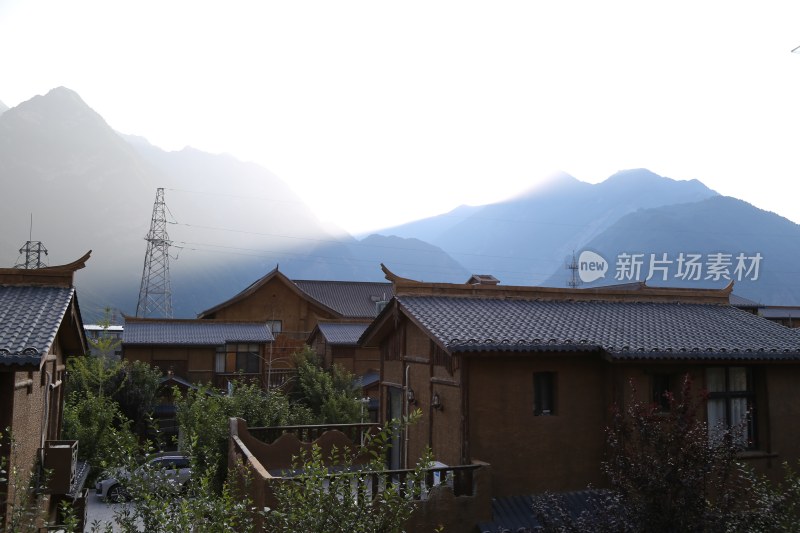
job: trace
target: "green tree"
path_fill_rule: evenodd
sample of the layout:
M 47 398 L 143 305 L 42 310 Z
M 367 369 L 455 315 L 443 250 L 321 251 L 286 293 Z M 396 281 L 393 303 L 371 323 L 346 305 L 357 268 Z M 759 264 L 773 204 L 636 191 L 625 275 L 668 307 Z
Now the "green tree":
M 123 414 L 133 421 L 137 434 L 144 435 L 151 425 L 151 416 L 158 400 L 158 390 L 160 386 L 162 375 L 161 370 L 141 361 L 121 361 L 116 370 L 116 380 L 121 384 L 114 393 L 112 397 L 118 403 Z
M 91 347 L 102 357 L 109 359 L 113 358 L 116 351 L 121 345 L 122 341 L 109 333 L 109 328 L 112 324 L 111 320 L 112 312 L 111 308 L 107 307 L 104 310 L 104 315 L 98 324 L 102 328 L 98 337 L 94 339 L 87 339 Z
M 89 390 L 81 393 L 72 393 L 67 396 L 64 407 L 63 436 L 67 439 L 79 440 L 78 452 L 81 459 L 87 461 L 96 468 L 93 472 L 98 472 L 97 468 L 102 469 L 120 464 L 123 457 L 136 447 L 136 439 L 130 428 L 131 422 L 121 411 L 116 401 L 109 397 L 95 394 Z
M 216 480 L 216 486 L 220 487 L 227 470 L 226 458 L 229 432 L 228 420 L 232 417 L 241 417 L 252 427 L 298 424 L 305 424 L 311 421 L 311 413 L 304 407 L 291 404 L 285 394 L 278 391 L 265 392 L 257 384 L 243 383 L 234 387 L 232 395 L 224 395 L 206 386 L 202 386 L 195 390 L 190 390 L 184 397 L 176 390 L 177 419 L 180 427 L 182 442 L 187 443 L 194 443 L 193 450 L 199 463 L 213 467 L 212 478 Z
M 80 398 L 90 394 L 94 396 L 114 399 L 123 415 L 133 422 L 133 429 L 140 435 L 144 435 L 148 427 L 150 416 L 157 401 L 157 393 L 161 378 L 161 370 L 141 361 L 119 361 L 100 356 L 85 355 L 87 356 L 69 358 L 67 362 L 67 372 L 68 376 L 66 394 L 68 400 L 72 397 Z
M 293 400 L 309 408 L 313 414 L 317 423 L 355 423 L 361 421 L 361 404 L 359 396 L 359 390 L 356 384 L 355 376 L 339 365 L 335 364 L 328 370 L 324 369 L 317 355 L 310 347 L 306 347 L 294 355 L 297 369 L 297 383 L 292 393 Z

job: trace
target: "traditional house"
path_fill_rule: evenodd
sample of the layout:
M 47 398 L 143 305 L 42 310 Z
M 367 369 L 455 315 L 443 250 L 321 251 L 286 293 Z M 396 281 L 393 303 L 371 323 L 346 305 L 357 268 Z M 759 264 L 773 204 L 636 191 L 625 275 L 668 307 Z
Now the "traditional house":
M 358 344 L 360 337 L 369 325 L 369 322 L 353 322 L 320 320 L 305 342 L 312 348 L 327 368 L 335 363 L 355 374 L 360 376 L 379 369 L 380 365 L 380 354 L 378 348 L 360 348 Z
M 364 402 L 364 412 L 370 420 L 377 421 L 378 415 L 380 354 L 378 348 L 370 348 L 360 347 L 358 343 L 361 336 L 368 326 L 369 322 L 326 321 L 320 321 L 309 336 L 306 343 L 312 348 L 327 369 L 335 364 L 344 368 L 357 376 L 357 384 Z
M 709 391 L 707 418 L 709 426 L 742 424 L 741 441 L 747 450 L 741 455 L 762 472 L 780 474 L 780 463 L 800 459 L 800 389 L 800 334 L 728 304 L 732 287 L 723 290 L 651 288 L 643 285 L 637 288 L 560 289 L 535 287 L 507 287 L 493 283 L 447 284 L 423 283 L 398 277 L 383 268 L 394 285 L 395 297 L 364 333 L 361 343 L 381 349 L 381 421 L 401 416 L 418 407 L 425 417 L 394 444 L 391 467 L 402 467 L 413 463 L 429 445 L 436 459 L 446 464 L 468 464 L 477 460 L 492 464 L 493 496 L 585 489 L 587 484 L 602 485 L 601 466 L 610 405 L 624 403 L 631 381 L 639 393 L 657 402 L 667 390 L 677 391 L 682 377 L 688 373 L 699 387 Z
M 357 345 L 354 331 L 365 327 L 392 296 L 392 287 L 390 283 L 309 280 L 291 280 L 276 268 L 229 300 L 200 313 L 198 318 L 204 320 L 238 320 L 257 321 L 268 325 L 276 339 L 269 356 L 276 366 L 292 366 L 291 354 L 309 341 L 318 348 L 318 355 L 328 363 L 335 362 L 342 364 L 359 376 L 378 369 L 377 350 L 369 348 L 363 349 Z M 332 323 L 342 323 L 334 327 Z M 316 328 L 321 325 L 318 333 Z
M 268 326 L 263 322 L 216 321 L 193 319 L 166 319 L 125 317 L 125 325 L 122 339 L 123 357 L 128 360 L 145 362 L 161 369 L 164 375 L 179 377 L 191 384 L 209 384 L 225 390 L 230 382 L 242 379 L 253 380 L 263 385 L 280 386 L 287 379 L 288 373 L 269 367 L 269 351 L 274 338 Z
M 65 365 L 68 357 L 85 355 L 88 348 L 73 282 L 75 271 L 84 267 L 88 254 L 71 264 L 37 269 L 0 269 L 0 430 L 4 433 L 0 445 L 0 463 L 10 475 L 0 475 L 0 530 L 7 524 L 15 505 L 19 505 L 26 497 L 27 484 L 32 481 L 35 486 L 47 478 L 42 501 L 44 518 L 53 522 L 60 501 L 69 500 L 81 507 L 85 501 L 82 487 L 88 470 L 77 464 L 77 441 L 59 441 L 63 417 Z M 43 476 L 43 468 L 50 472 Z

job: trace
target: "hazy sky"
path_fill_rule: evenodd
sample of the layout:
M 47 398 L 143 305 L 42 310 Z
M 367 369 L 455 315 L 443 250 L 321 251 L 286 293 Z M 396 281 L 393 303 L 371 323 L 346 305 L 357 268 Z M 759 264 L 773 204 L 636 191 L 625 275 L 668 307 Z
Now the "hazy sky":
M 75 90 L 118 131 L 141 135 L 162 148 L 176 150 L 187 145 L 260 163 L 289 184 L 321 217 L 355 233 L 449 210 L 458 205 L 492 202 L 533 186 L 554 171 L 563 170 L 584 181 L 598 182 L 620 169 L 643 167 L 674 179 L 699 179 L 714 189 L 800 222 L 797 196 L 788 192 L 800 179 L 800 55 L 789 52 L 800 44 L 800 1 L 604 1 L 446 2 L 232 1 L 0 0 L 0 100 L 10 107 L 59 85 Z

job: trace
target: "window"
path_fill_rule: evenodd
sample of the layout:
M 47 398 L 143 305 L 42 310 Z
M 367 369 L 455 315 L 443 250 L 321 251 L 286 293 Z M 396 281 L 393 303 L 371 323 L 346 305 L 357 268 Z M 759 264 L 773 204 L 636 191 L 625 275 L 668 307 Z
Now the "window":
M 218 346 L 216 350 L 215 363 L 215 373 L 224 373 L 226 365 L 226 350 L 225 346 Z
M 555 400 L 555 373 L 551 372 L 537 372 L 533 374 L 534 388 L 534 416 L 541 416 L 556 415 Z
M 258 345 L 252 344 L 239 344 L 234 346 L 236 350 L 236 372 L 242 371 L 241 372 L 254 374 L 260 372 L 260 361 Z
M 662 412 L 667 412 L 670 408 L 670 402 L 668 394 L 672 392 L 672 376 L 669 374 L 658 373 L 653 375 L 652 386 L 652 400 L 653 404 L 658 406 Z
M 258 344 L 227 344 L 216 348 L 214 368 L 216 373 L 235 372 L 241 372 L 249 374 L 258 374 L 260 371 L 260 350 Z M 235 362 L 235 367 L 231 369 L 231 365 Z
M 733 430 L 737 443 L 746 448 L 754 448 L 756 444 L 755 422 L 753 412 L 755 395 L 753 388 L 751 369 L 746 367 L 714 367 L 706 369 L 706 384 L 709 395 L 707 406 L 708 418 L 709 436 L 714 437 L 722 430 L 729 428 Z
M 282 320 L 267 320 L 266 323 L 267 326 L 270 330 L 273 335 L 276 335 L 282 332 Z

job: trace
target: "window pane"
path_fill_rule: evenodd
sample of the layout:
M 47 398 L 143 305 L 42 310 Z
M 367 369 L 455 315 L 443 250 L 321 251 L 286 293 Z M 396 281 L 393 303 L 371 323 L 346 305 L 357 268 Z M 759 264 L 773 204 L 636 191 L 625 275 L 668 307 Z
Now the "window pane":
M 248 353 L 238 353 L 236 359 L 237 371 L 248 373 L 259 373 L 259 359 L 256 354 Z
M 653 403 L 659 406 L 662 411 L 668 411 L 670 407 L 670 402 L 668 394 L 671 392 L 671 376 L 667 374 L 653 374 Z
M 747 391 L 747 372 L 745 367 L 733 367 L 729 369 L 729 391 Z
M 721 399 L 709 399 L 707 403 L 708 419 L 708 424 L 709 438 L 711 439 L 719 434 L 727 428 L 726 417 L 726 404 L 725 400 L 720 398 Z
M 555 374 L 551 372 L 541 372 L 539 373 L 534 373 L 534 413 L 536 416 L 547 415 L 555 415 L 555 410 L 554 400 L 555 398 Z
M 720 367 L 706 368 L 706 385 L 709 392 L 723 392 L 726 390 L 725 373 L 725 368 Z
M 746 398 L 731 398 L 731 420 L 730 420 L 732 432 L 738 444 L 746 447 L 750 439 L 748 423 L 748 407 Z

